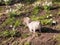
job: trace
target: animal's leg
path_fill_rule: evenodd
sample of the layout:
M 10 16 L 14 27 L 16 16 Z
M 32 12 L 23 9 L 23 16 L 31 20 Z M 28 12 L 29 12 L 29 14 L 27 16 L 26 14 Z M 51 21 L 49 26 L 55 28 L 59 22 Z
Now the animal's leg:
M 32 32 L 32 29 L 29 29 L 30 32 Z
M 40 24 L 39 28 L 39 32 L 41 32 L 41 28 L 42 28 Z
M 33 29 L 33 33 L 35 33 L 35 29 Z

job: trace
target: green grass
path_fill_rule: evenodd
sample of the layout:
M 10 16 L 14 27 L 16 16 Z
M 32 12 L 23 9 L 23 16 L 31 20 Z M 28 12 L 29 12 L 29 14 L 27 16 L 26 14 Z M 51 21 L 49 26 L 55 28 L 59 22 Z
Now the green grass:
M 30 45 L 30 42 L 25 42 L 24 45 Z
M 12 3 L 12 0 L 0 0 L 0 4 L 3 4 L 8 5 Z
M 40 9 L 40 8 L 41 7 L 38 6 L 34 7 L 32 14 L 33 15 L 37 15 Z
M 2 23 L 1 26 L 4 27 L 8 25 L 12 25 L 16 22 L 15 21 L 14 22 L 15 18 L 9 18 L 5 20 L 6 21 Z
M 26 38 L 30 35 L 26 34 L 22 34 L 21 36 L 22 38 Z
M 20 33 L 19 32 L 15 30 L 12 30 L 8 31 L 10 30 L 6 30 L 1 32 L 0 33 L 0 37 L 16 37 L 20 36 Z
M 17 19 L 19 20 L 16 20 L 14 26 L 17 27 L 21 25 L 22 24 L 21 20 Z
M 45 5 L 44 7 L 43 7 L 46 12 L 47 12 L 53 7 Z
M 50 17 L 49 15 L 51 14 L 45 14 L 47 15 L 39 16 L 39 17 L 34 15 L 30 17 L 33 21 L 40 21 L 42 25 L 51 25 L 52 24 L 52 20 L 49 20 L 54 16 Z M 47 17 L 48 15 L 48 19 Z
M 51 25 L 52 24 L 52 20 L 48 19 L 44 19 L 46 20 L 41 20 L 41 24 L 44 25 Z
M 12 0 L 3 0 L 2 3 L 5 3 L 3 4 L 8 5 L 12 3 Z

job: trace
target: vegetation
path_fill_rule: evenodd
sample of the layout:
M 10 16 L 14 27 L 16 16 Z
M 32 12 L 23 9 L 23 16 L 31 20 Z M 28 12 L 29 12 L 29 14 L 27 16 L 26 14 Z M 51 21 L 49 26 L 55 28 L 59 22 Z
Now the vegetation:
M 28 27 L 23 25 L 23 18 L 26 17 L 30 17 L 32 21 L 40 21 L 42 25 L 41 33 L 39 32 L 37 32 L 39 30 L 36 30 L 37 33 L 36 32 L 37 35 L 38 36 L 35 35 L 35 37 L 30 41 L 32 41 L 31 44 L 33 42 L 34 43 L 35 42 L 39 43 L 39 42 L 41 38 L 41 42 L 43 42 L 43 44 L 47 43 L 47 45 L 48 45 L 48 43 L 42 40 L 46 40 L 47 41 L 48 40 L 49 44 L 51 42 L 53 42 L 49 45 L 53 45 L 51 44 L 53 43 L 56 45 L 55 43 L 58 45 L 60 45 L 60 40 L 60 35 L 59 37 L 60 34 L 59 35 L 56 34 L 60 33 L 60 4 L 60 0 L 0 0 L 0 44 L 3 45 L 19 45 L 22 41 L 23 43 L 23 45 L 31 45 L 29 41 L 28 43 L 27 41 L 29 38 L 27 37 L 31 37 L 31 39 L 33 35 L 34 36 L 34 34 L 29 32 L 28 29 L 29 31 Z M 54 36 L 52 35 L 56 35 L 56 37 L 54 39 L 56 39 L 56 40 L 57 42 L 55 42 L 52 41 L 54 40 L 51 38 L 52 37 Z M 56 23 L 57 21 L 57 24 L 53 25 L 52 24 L 52 23 Z M 9 38 L 13 38 L 14 39 L 9 39 Z M 24 39 L 27 39 L 25 42 Z M 36 38 L 36 42 L 35 40 Z M 40 45 L 42 45 L 41 43 Z M 30 34 L 32 35 L 29 35 Z M 57 44 L 58 41 L 59 43 L 58 42 Z
M 24 45 L 30 45 L 30 42 L 25 42 Z
M 26 38 L 30 35 L 26 34 L 22 34 L 22 36 L 21 34 L 22 38 Z
M 16 19 L 14 18 L 9 18 L 5 20 L 5 22 L 0 26 L 3 27 L 4 27 L 8 25 L 13 25 L 15 21 L 12 21 Z
M 6 31 L 2 31 L 0 34 L 0 37 L 15 37 L 13 36 L 17 37 L 15 36 L 20 36 L 20 33 L 15 30 L 8 31 L 10 30 L 4 30 Z
M 41 7 L 38 6 L 34 7 L 32 14 L 33 15 L 37 15 L 40 9 L 40 8 Z
M 20 20 L 16 20 L 15 24 L 13 25 L 16 27 L 20 26 L 22 24 Z
M 39 17 L 35 16 L 31 16 L 31 19 L 37 21 L 37 20 L 41 22 L 42 25 L 51 25 L 52 23 L 52 19 L 50 18 L 54 17 L 50 14 L 47 14 Z M 51 15 L 51 16 L 50 17 L 50 15 Z
M 11 4 L 12 0 L 0 0 L 0 3 L 3 4 L 7 5 Z

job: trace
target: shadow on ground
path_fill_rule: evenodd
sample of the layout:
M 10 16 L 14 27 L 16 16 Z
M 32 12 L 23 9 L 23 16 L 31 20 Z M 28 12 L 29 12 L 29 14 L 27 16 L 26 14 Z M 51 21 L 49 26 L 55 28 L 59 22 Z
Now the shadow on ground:
M 60 33 L 60 30 L 50 29 L 52 28 L 43 27 L 41 30 L 42 33 Z

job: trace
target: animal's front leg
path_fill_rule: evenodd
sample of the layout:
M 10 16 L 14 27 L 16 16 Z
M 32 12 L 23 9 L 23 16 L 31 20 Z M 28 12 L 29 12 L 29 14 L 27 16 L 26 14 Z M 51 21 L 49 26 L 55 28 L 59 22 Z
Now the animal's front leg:
M 35 33 L 35 29 L 33 29 L 33 33 Z
M 39 32 L 41 33 L 41 28 L 39 28 Z
M 29 29 L 30 32 L 32 32 L 32 29 Z

